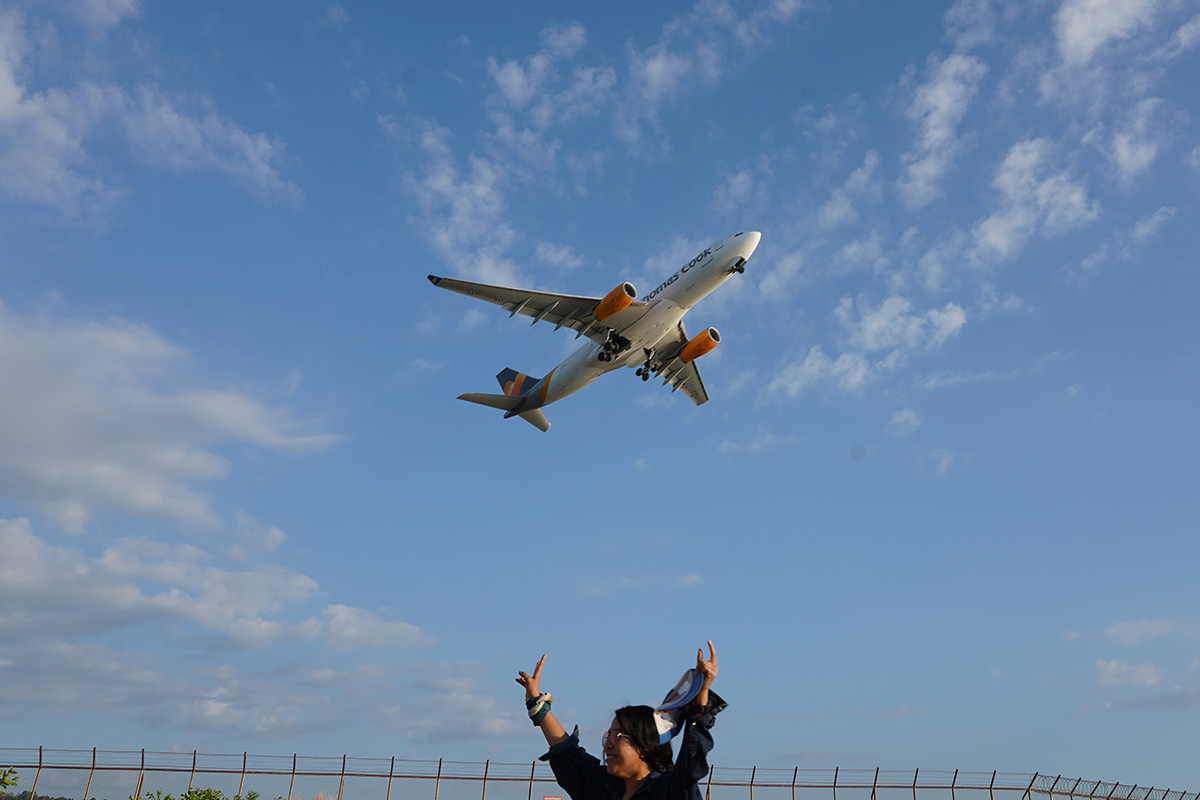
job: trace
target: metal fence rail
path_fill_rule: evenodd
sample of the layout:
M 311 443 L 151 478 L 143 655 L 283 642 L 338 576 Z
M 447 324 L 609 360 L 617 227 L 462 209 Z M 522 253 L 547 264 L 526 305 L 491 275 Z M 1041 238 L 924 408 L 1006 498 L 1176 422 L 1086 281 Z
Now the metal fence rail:
M 18 786 L 0 794 L 2 800 L 22 799 L 119 800 L 160 792 L 178 797 L 191 788 L 215 788 L 230 797 L 254 792 L 266 800 L 528 800 L 562 796 L 545 762 L 527 764 L 335 757 L 272 756 L 138 751 L 58 750 L 39 748 L 0 748 L 0 768 L 17 768 L 20 777 Z M 706 800 L 757 800 L 798 800 L 1200 800 L 1198 793 L 1038 774 L 933 771 L 776 769 L 713 767 L 702 785 Z

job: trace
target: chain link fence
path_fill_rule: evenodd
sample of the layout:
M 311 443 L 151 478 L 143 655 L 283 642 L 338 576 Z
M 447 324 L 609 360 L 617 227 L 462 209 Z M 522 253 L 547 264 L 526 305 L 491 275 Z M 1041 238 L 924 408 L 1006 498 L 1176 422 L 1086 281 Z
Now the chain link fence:
M 17 768 L 19 785 L 0 793 L 0 800 L 118 800 L 162 793 L 179 797 L 189 789 L 213 788 L 230 798 L 255 793 L 265 800 L 561 800 L 563 794 L 545 762 L 526 764 L 333 757 L 233 755 L 137 751 L 68 750 L 0 748 L 0 768 Z M 706 800 L 1200 800 L 1196 792 L 1033 774 L 944 771 L 838 770 L 734 768 L 714 766 L 701 786 Z

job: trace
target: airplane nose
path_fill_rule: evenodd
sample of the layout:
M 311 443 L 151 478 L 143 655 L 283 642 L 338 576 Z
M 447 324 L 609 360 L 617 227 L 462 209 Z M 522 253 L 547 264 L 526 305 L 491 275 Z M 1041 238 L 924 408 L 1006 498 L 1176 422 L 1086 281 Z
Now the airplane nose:
M 761 232 L 755 231 L 751 231 L 742 233 L 742 238 L 746 240 L 744 257 L 749 258 L 751 254 L 755 251 L 761 239 Z

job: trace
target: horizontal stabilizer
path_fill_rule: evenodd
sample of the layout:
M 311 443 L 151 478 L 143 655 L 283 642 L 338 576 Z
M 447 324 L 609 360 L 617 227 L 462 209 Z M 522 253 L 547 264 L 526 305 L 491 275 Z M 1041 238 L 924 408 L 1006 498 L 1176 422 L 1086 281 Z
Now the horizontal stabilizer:
M 526 399 L 518 396 L 477 393 L 466 393 L 459 396 L 458 399 L 507 411 L 506 417 L 517 415 L 545 433 L 550 427 L 550 423 L 544 413 L 539 409 L 517 412 L 516 410 Z
M 523 402 L 524 398 L 517 396 L 498 394 L 474 393 L 466 393 L 459 396 L 458 399 L 495 408 L 507 411 L 513 410 Z
M 547 418 L 541 409 L 535 409 L 518 414 L 521 418 L 532 424 L 543 432 L 547 432 L 551 425 Z

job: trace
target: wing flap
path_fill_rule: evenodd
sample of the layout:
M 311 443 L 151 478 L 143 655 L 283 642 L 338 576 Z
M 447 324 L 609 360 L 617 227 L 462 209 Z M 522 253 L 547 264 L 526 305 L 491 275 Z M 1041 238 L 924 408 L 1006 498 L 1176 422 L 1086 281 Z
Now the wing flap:
M 509 312 L 510 317 L 521 315 L 534 318 L 531 326 L 543 321 L 555 324 L 555 329 L 567 327 L 577 332 L 577 338 L 585 335 L 599 343 L 604 343 L 609 330 L 619 334 L 642 317 L 653 304 L 635 300 L 625 309 L 602 322 L 596 319 L 593 312 L 601 298 L 550 293 L 518 288 L 503 287 L 429 275 L 428 279 L 436 286 L 497 305 Z
M 695 361 L 688 363 L 678 357 L 688 341 L 686 330 L 681 319 L 676 329 L 675 338 L 668 344 L 660 343 L 657 353 L 663 365 L 659 372 L 663 379 L 663 385 L 671 384 L 672 392 L 682 390 L 697 406 L 707 402 L 708 396 Z

